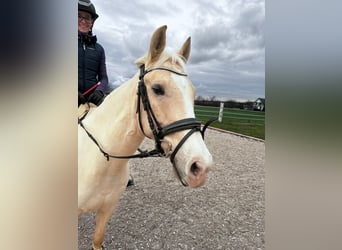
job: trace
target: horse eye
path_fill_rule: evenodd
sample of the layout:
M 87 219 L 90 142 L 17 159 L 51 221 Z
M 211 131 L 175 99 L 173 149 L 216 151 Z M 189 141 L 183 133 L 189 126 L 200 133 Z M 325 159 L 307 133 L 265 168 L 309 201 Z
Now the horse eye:
M 164 88 L 159 84 L 154 84 L 152 87 L 152 89 L 156 95 L 164 95 L 165 93 Z

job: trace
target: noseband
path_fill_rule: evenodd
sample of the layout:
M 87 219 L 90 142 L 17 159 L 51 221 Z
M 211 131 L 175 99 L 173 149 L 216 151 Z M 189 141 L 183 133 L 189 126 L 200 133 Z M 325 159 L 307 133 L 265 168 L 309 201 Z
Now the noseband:
M 126 159 L 131 158 L 142 158 L 154 156 L 161 157 L 170 157 L 171 163 L 174 163 L 174 158 L 181 147 L 192 134 L 196 132 L 201 132 L 203 140 L 206 128 L 214 121 L 218 119 L 216 118 L 212 119 L 207 122 L 201 130 L 201 123 L 194 118 L 187 118 L 176 121 L 168 125 L 161 127 L 152 110 L 148 96 L 146 86 L 144 80 L 144 76 L 149 73 L 156 70 L 164 70 L 182 76 L 187 76 L 187 74 L 182 72 L 177 71 L 170 68 L 160 66 L 158 67 L 153 67 L 146 70 L 144 64 L 140 68 L 140 72 L 137 95 L 137 109 L 136 111 L 138 115 L 139 123 L 140 128 L 144 135 L 149 138 L 144 131 L 141 120 L 141 109 L 140 104 L 141 102 L 147 115 L 148 122 L 154 138 L 155 144 L 155 149 L 150 151 L 143 151 L 139 150 L 139 154 L 123 156 L 111 155 L 104 151 L 94 137 L 87 131 L 82 122 L 82 119 L 79 119 L 78 122 L 88 135 L 94 142 L 107 159 L 112 158 Z M 181 140 L 173 151 L 170 142 L 169 145 L 169 152 L 164 152 L 164 151 L 161 145 L 165 140 L 163 138 L 168 135 L 179 131 L 190 130 Z M 175 167 L 177 175 L 184 186 L 188 185 L 182 177 L 178 168 L 173 164 Z

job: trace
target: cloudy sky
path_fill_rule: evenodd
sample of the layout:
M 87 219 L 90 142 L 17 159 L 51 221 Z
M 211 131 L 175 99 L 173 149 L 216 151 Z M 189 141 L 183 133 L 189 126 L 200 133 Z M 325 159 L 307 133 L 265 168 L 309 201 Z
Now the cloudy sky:
M 259 97 L 265 97 L 265 43 L 264 39 L 265 5 L 264 0 L 161 0 L 157 1 L 147 0 L 92 0 L 100 17 L 95 22 L 93 30 L 106 51 L 107 69 L 110 82 L 116 85 L 120 85 L 133 76 L 137 71 L 134 61 L 147 52 L 151 36 L 155 29 L 165 24 L 168 26 L 166 48 L 170 52 L 176 52 L 187 38 L 191 35 L 192 43 L 190 58 L 187 67 L 189 77 L 195 86 L 197 96 L 210 97 L 214 96 L 220 100 L 254 100 Z

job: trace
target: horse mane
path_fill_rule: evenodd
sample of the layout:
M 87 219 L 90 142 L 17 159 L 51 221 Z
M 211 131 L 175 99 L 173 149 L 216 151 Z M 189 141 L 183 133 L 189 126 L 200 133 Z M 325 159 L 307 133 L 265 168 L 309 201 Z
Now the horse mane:
M 167 61 L 169 61 L 174 65 L 179 64 L 185 71 L 185 62 L 183 58 L 178 54 L 174 53 L 174 54 L 169 53 L 164 51 L 160 56 L 158 60 L 152 64 L 155 66 L 160 66 Z M 139 58 L 135 61 L 135 63 L 138 67 L 139 68 L 143 65 L 147 65 L 150 60 L 149 59 L 147 54 Z

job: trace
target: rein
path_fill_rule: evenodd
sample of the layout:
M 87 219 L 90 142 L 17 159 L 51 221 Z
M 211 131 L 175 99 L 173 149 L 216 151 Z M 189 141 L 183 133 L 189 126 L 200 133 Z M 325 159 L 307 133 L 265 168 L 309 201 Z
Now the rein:
M 151 138 L 147 136 L 143 128 L 141 120 L 141 109 L 140 104 L 141 102 L 147 115 L 148 123 L 153 135 L 155 143 L 155 149 L 148 151 L 143 151 L 139 149 L 140 153 L 139 154 L 119 156 L 120 155 L 112 155 L 103 150 L 101 146 L 90 132 L 83 125 L 82 121 L 86 115 L 78 119 L 78 123 L 85 131 L 92 141 L 96 144 L 100 151 L 107 159 L 108 162 L 110 158 L 126 159 L 135 158 L 158 157 L 170 157 L 171 163 L 174 163 L 174 158 L 181 147 L 192 134 L 196 132 L 201 132 L 202 137 L 204 140 L 204 134 L 207 127 L 218 118 L 209 119 L 201 130 L 201 123 L 194 118 L 187 118 L 176 121 L 168 125 L 161 127 L 152 110 L 148 96 L 146 86 L 144 80 L 145 75 L 155 70 L 165 70 L 181 76 L 187 76 L 187 74 L 182 72 L 177 71 L 170 68 L 159 66 L 161 67 L 153 67 L 146 70 L 144 64 L 140 68 L 140 72 L 137 96 L 137 108 L 136 112 L 138 115 L 139 125 L 141 130 L 146 137 Z M 181 140 L 177 145 L 173 151 L 169 143 L 169 152 L 165 153 L 161 145 L 165 136 L 179 131 L 187 130 L 191 129 Z M 183 185 L 187 187 L 187 183 L 183 179 L 177 167 L 175 167 L 178 176 Z

